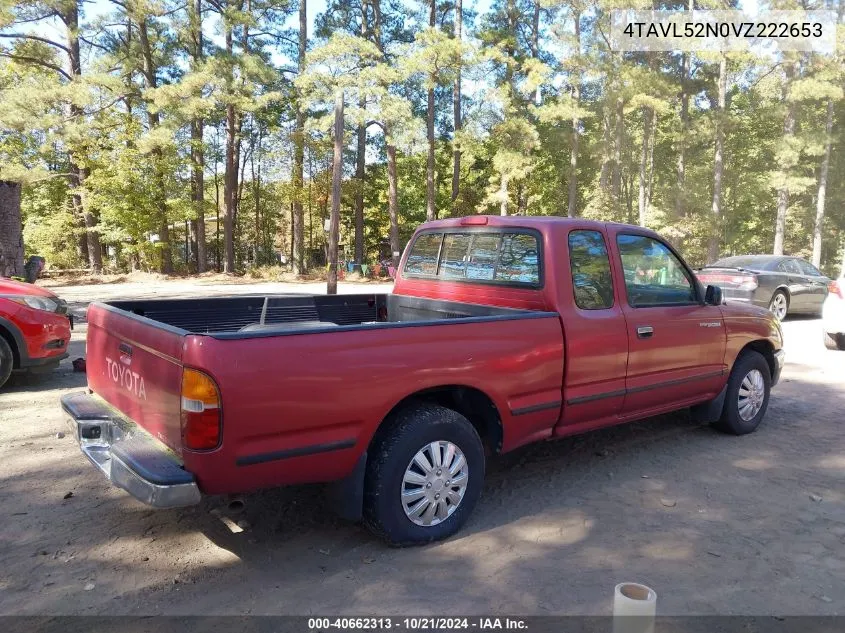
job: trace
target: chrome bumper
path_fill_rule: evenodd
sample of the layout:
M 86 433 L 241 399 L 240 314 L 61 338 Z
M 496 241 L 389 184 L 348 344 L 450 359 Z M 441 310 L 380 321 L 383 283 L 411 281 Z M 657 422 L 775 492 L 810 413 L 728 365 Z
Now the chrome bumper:
M 79 444 L 82 452 L 113 484 L 123 489 L 141 502 L 157 508 L 168 508 L 192 505 L 200 502 L 201 494 L 193 475 L 184 469 L 174 455 L 130 421 L 120 416 L 102 402 L 85 392 L 64 395 L 61 400 L 62 406 L 67 415 L 71 431 Z

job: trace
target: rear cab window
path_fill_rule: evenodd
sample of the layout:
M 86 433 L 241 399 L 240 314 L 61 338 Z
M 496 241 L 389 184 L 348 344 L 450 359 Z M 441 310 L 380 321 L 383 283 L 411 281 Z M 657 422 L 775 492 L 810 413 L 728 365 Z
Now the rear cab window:
M 523 286 L 539 288 L 542 284 L 541 253 L 539 235 L 535 230 L 451 230 L 419 233 L 413 241 L 402 274 L 408 278 L 421 278 Z
M 570 232 L 568 237 L 569 253 L 574 299 L 577 307 L 584 310 L 597 310 L 611 308 L 614 304 L 613 284 L 609 258 L 604 238 L 600 232 L 592 230 L 575 230 Z

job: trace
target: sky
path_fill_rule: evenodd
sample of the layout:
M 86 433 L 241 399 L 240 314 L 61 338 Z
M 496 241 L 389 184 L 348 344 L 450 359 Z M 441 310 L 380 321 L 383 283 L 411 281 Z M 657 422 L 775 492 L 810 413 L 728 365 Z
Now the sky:
M 85 16 L 84 21 L 89 22 L 113 10 L 113 5 L 107 0 L 93 0 L 85 5 Z M 310 40 L 314 30 L 314 20 L 315 16 L 325 11 L 326 5 L 326 0 L 308 0 L 308 36 Z M 470 0 L 463 5 L 475 11 L 479 16 L 488 10 L 492 0 Z M 739 0 L 739 6 L 751 15 L 756 15 L 759 10 L 761 0 Z M 31 27 L 30 32 L 47 36 L 55 33 L 55 27 L 38 24 Z M 289 17 L 289 26 L 298 28 L 298 16 L 294 14 Z M 418 1 L 412 0 L 403 0 L 408 7 L 419 6 Z

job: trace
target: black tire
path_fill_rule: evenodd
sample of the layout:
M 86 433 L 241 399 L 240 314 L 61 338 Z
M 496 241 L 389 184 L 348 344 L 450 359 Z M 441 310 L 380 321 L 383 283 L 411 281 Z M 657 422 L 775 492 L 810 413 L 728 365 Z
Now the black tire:
M 0 389 L 6 383 L 12 371 L 14 364 L 14 356 L 13 351 L 7 341 L 0 335 Z
M 836 333 L 823 332 L 823 338 L 825 347 L 829 350 L 840 351 L 845 351 L 845 335 Z
M 398 412 L 387 423 L 386 431 L 378 435 L 370 449 L 365 478 L 363 523 L 375 534 L 396 547 L 418 545 L 447 538 L 460 529 L 474 509 L 482 490 L 485 467 L 484 447 L 476 430 L 464 416 L 455 411 L 436 404 L 421 403 Z M 435 525 L 423 526 L 415 524 L 406 514 L 401 501 L 401 493 L 406 470 L 414 456 L 430 442 L 450 441 L 463 452 L 467 466 L 467 485 L 463 497 L 451 515 Z
M 725 433 L 736 435 L 744 435 L 755 431 L 764 417 L 768 406 L 771 387 L 771 370 L 766 360 L 760 353 L 750 350 L 741 354 L 735 363 L 728 381 L 724 405 L 721 417 L 714 425 L 715 428 Z M 744 379 L 755 370 L 759 371 L 763 381 L 763 392 L 762 405 L 754 417 L 748 420 L 742 418 L 739 408 L 739 391 Z
M 782 290 L 777 290 L 772 296 L 769 305 L 769 309 L 779 320 L 783 320 L 788 314 L 790 299 L 788 293 Z M 776 303 L 781 300 L 785 301 L 785 309 L 780 315 L 775 307 Z

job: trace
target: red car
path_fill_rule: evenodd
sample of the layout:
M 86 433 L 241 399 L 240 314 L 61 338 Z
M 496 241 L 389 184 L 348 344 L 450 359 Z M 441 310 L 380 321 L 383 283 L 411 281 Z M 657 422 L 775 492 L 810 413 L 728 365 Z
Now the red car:
M 71 321 L 68 315 L 66 302 L 47 290 L 31 284 L 0 278 L 0 388 L 5 384 L 13 370 L 36 372 L 48 371 L 57 367 L 60 361 L 68 356 L 67 349 L 71 334 Z
M 677 252 L 657 234 L 640 227 L 561 218 L 472 216 L 421 225 L 404 253 L 392 294 L 317 296 L 256 296 L 178 300 L 142 300 L 93 304 L 88 311 L 87 393 L 67 395 L 62 402 L 83 452 L 112 482 L 148 504 L 163 507 L 193 504 L 204 494 L 229 494 L 289 484 L 328 483 L 332 506 L 343 516 L 363 519 L 374 532 L 399 545 L 426 542 L 454 534 L 467 519 L 480 496 L 488 459 L 530 442 L 553 439 L 689 407 L 698 418 L 736 436 L 754 431 L 762 421 L 784 361 L 781 326 L 768 310 L 748 305 L 723 305 L 719 287 L 703 287 Z

